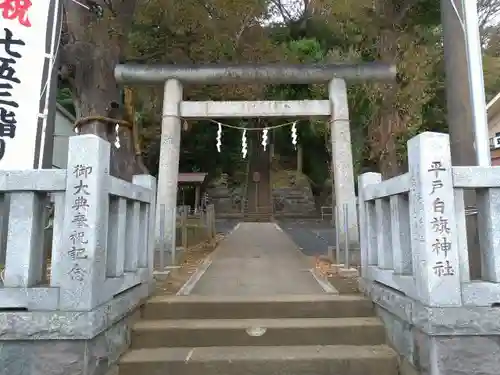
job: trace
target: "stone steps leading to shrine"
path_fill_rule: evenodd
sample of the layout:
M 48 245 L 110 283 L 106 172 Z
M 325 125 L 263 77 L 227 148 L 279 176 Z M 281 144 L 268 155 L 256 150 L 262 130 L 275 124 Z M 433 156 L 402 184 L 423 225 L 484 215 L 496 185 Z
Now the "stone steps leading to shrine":
M 165 348 L 143 349 L 132 351 L 123 358 L 120 365 L 120 375 L 135 375 L 139 374 L 158 375 L 170 374 L 203 375 L 341 375 L 398 375 L 398 363 L 396 353 L 386 345 L 368 346 L 352 346 L 330 345 L 328 346 L 273 346 L 181 348 Z
M 268 212 L 245 212 L 243 217 L 243 221 L 246 222 L 271 222 L 273 219 L 273 214 Z
M 302 318 L 335 318 L 358 317 L 369 317 L 374 316 L 372 302 L 362 296 L 354 295 L 340 295 L 320 294 L 298 295 L 274 295 L 253 297 L 247 296 L 242 297 L 234 296 L 199 296 L 195 295 L 183 296 L 160 296 L 152 298 L 142 307 L 141 315 L 142 319 L 151 320 L 174 319 L 245 319 Z
M 384 328 L 380 320 L 375 317 L 371 301 L 359 296 L 322 295 L 284 295 L 260 297 L 205 297 L 197 296 L 175 297 L 157 297 L 150 300 L 142 309 L 142 319 L 135 323 L 132 329 L 132 349 L 120 359 L 119 375 L 134 375 L 140 373 L 151 375 L 170 374 L 211 375 L 378 375 L 398 375 L 398 355 L 385 342 Z
M 164 347 L 201 347 L 224 346 L 268 346 L 291 345 L 380 345 L 385 343 L 385 333 L 383 325 L 379 319 L 372 317 L 358 318 L 311 318 L 289 319 L 248 319 L 152 320 L 145 320 L 137 322 L 132 328 L 132 349 L 138 349 Z

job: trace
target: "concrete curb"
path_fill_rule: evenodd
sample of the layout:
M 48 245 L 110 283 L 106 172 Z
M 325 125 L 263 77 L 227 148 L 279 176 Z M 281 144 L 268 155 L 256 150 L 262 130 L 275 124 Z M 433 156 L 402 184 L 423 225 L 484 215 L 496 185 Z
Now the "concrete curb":
M 313 276 L 318 283 L 326 293 L 338 295 L 339 293 L 337 289 L 325 278 L 319 275 L 315 268 L 311 269 L 310 270 L 310 271 Z
M 208 256 L 197 270 L 191 276 L 186 282 L 179 290 L 176 295 L 180 296 L 184 296 L 189 295 L 195 286 L 210 266 L 212 262 L 211 256 Z
M 338 295 L 339 293 L 338 291 L 329 281 L 318 274 L 315 268 L 314 268 L 309 269 L 309 270 L 314 278 L 316 280 L 323 290 L 325 292 L 329 294 L 334 294 Z M 293 240 L 288 233 L 285 232 L 278 223 L 274 223 L 274 225 L 278 231 L 282 232 L 283 233 L 294 243 L 296 251 L 300 253 L 304 258 L 305 259 L 306 258 L 304 254 L 301 250 L 302 250 Z

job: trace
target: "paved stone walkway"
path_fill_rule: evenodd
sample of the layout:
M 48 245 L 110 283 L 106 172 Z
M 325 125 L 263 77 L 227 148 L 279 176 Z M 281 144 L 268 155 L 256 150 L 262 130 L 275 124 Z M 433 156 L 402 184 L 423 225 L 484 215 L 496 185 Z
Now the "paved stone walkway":
M 304 256 L 287 234 L 283 232 L 277 224 L 271 223 L 240 223 L 231 234 L 224 239 L 214 253 L 212 263 L 191 291 L 190 295 L 218 296 L 257 296 L 287 294 L 315 294 L 324 292 L 309 270 L 311 265 L 307 263 Z
M 335 230 L 331 223 L 326 220 L 300 219 L 280 219 L 278 222 L 280 226 L 293 240 L 305 255 L 311 256 L 320 255 L 328 255 L 328 246 L 335 246 Z

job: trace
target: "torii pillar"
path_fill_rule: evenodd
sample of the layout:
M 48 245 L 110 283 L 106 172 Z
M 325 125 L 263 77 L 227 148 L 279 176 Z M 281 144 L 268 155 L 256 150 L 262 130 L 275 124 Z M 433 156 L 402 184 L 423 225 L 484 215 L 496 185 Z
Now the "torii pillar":
M 216 64 L 196 65 L 142 65 L 134 64 L 118 65 L 115 69 L 115 77 L 118 83 L 155 85 L 164 83 L 164 97 L 157 199 L 156 237 L 158 246 L 166 241 L 167 249 L 173 250 L 175 246 L 176 208 L 181 128 L 181 117 L 214 118 L 241 117 L 297 117 L 328 116 L 331 120 L 332 152 L 332 161 L 335 184 L 335 200 L 340 209 L 340 231 L 343 236 L 346 228 L 351 243 L 359 243 L 352 154 L 345 80 L 363 81 L 370 80 L 393 80 L 397 72 L 395 66 L 381 63 L 343 64 L 310 64 L 302 65 L 268 64 L 233 65 Z M 329 84 L 329 100 L 274 101 L 196 102 L 182 101 L 183 84 L 220 84 L 255 83 L 257 82 L 271 84 Z M 346 226 L 343 221 L 343 204 L 348 206 L 348 222 Z

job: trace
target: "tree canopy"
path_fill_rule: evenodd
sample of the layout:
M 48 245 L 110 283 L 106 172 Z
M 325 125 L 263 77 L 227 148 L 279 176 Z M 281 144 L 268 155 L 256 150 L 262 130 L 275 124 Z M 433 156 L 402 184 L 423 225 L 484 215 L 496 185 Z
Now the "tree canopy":
M 73 25 L 79 15 L 86 10 L 70 5 L 66 11 L 63 70 L 70 83 L 68 89 L 60 91 L 61 99 L 67 107 L 70 91 L 78 117 L 104 113 L 108 102 L 121 100 L 111 70 L 120 60 L 144 63 L 265 62 L 350 62 L 381 61 L 395 63 L 398 69 L 397 81 L 391 84 L 362 83 L 348 86 L 354 160 L 357 172 L 366 167 L 376 168 L 386 176 L 395 175 L 405 168 L 405 143 L 411 137 L 424 130 L 446 131 L 443 52 L 439 2 L 428 0 L 367 0 L 349 1 L 315 0 L 110 0 L 103 2 L 104 13 L 101 18 L 87 13 L 78 26 Z M 222 171 L 235 176 L 242 168 L 240 130 L 224 130 L 222 153 L 218 154 L 215 148 L 216 125 L 206 121 L 191 121 L 184 129 L 182 140 L 181 171 L 203 171 L 215 175 Z M 185 89 L 185 98 L 196 100 L 315 99 L 328 97 L 324 85 L 254 85 L 190 86 Z M 162 88 L 133 87 L 135 112 L 135 120 L 141 127 L 141 143 L 147 165 L 152 172 L 157 170 L 161 116 Z M 500 0 L 480 0 L 479 4 L 480 28 L 484 52 L 485 87 L 488 99 L 500 91 L 500 29 L 496 20 L 500 10 Z M 305 171 L 314 184 L 321 185 L 329 178 L 329 127 L 328 122 L 310 119 L 299 122 L 299 141 L 304 149 Z M 295 150 L 290 145 L 289 128 L 274 130 L 275 151 L 283 158 L 293 157 Z M 255 121 L 223 120 L 227 124 L 252 126 Z M 262 120 L 267 125 L 278 124 L 277 120 Z

